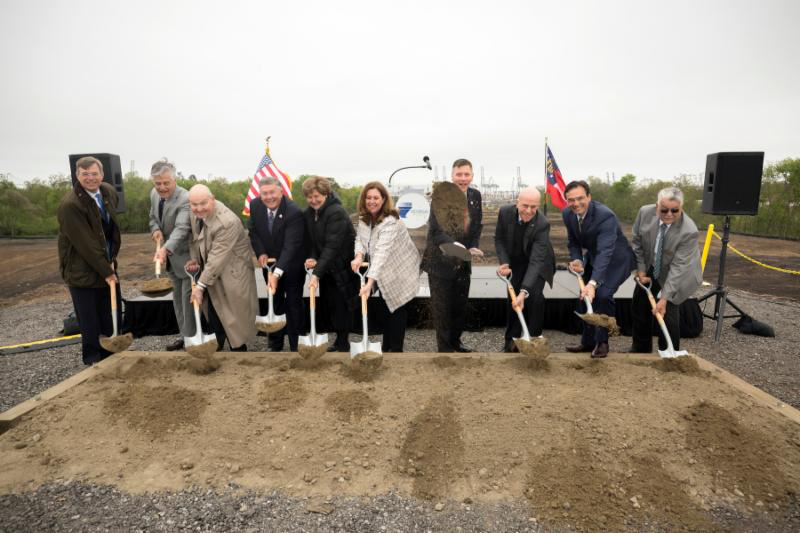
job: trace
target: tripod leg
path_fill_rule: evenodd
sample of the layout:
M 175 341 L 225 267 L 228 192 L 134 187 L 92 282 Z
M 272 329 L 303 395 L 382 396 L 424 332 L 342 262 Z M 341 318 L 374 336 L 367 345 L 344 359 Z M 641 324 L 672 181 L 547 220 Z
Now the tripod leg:
M 732 306 L 739 314 L 739 315 L 734 316 L 731 318 L 735 318 L 738 316 L 744 316 L 747 314 L 742 311 L 742 309 L 737 306 L 732 300 L 728 299 L 726 299 L 726 303 Z
M 724 320 L 724 314 L 726 305 L 727 297 L 727 291 L 723 290 L 718 300 L 719 304 L 717 316 L 716 321 L 717 321 L 716 326 L 715 337 L 714 342 L 718 343 L 721 337 L 722 328 Z

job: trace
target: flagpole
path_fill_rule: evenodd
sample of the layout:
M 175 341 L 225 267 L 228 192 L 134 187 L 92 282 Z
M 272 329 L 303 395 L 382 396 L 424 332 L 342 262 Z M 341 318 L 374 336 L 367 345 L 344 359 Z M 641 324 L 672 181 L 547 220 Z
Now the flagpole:
M 544 203 L 543 201 L 544 213 L 545 217 L 547 217 L 547 196 L 548 198 L 547 189 L 548 178 L 547 175 L 547 147 L 548 139 L 549 138 L 545 137 L 545 148 L 544 168 L 545 188 Z

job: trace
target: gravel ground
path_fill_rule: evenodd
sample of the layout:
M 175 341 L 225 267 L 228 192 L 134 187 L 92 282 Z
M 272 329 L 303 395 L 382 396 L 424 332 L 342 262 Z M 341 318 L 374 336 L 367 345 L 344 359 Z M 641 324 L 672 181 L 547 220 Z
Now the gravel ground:
M 86 481 L 50 484 L 32 491 L 0 496 L 0 531 L 173 530 L 221 531 L 234 530 L 326 531 L 357 530 L 386 531 L 543 531 L 534 519 L 535 513 L 527 504 L 479 504 L 446 502 L 443 511 L 434 511 L 434 503 L 422 502 L 395 494 L 360 500 L 332 500 L 332 514 L 310 513 L 306 508 L 308 501 L 292 499 L 277 493 L 257 494 L 232 486 L 222 493 L 195 489 L 172 493 L 132 495 Z M 713 344 L 714 322 L 707 320 L 702 337 L 683 341 L 683 348 L 698 354 L 795 407 L 800 409 L 800 336 L 796 317 L 800 315 L 800 302 L 759 296 L 743 291 L 732 291 L 732 298 L 753 317 L 774 327 L 777 337 L 769 339 L 741 334 L 726 321 L 721 343 Z M 8 409 L 83 369 L 79 344 L 54 349 L 0 357 L 0 412 Z M 64 316 L 72 309 L 69 301 L 32 303 L 0 308 L 0 346 L 57 336 Z M 714 510 L 718 523 L 740 531 L 800 531 L 800 513 L 796 505 L 780 524 L 749 520 L 725 510 Z M 464 342 L 478 351 L 498 351 L 502 345 L 502 329 L 465 333 Z M 431 330 L 409 330 L 406 340 L 406 351 L 435 351 L 435 340 Z M 160 350 L 175 337 L 147 337 L 134 340 L 133 350 Z M 564 346 L 575 342 L 578 338 L 555 331 L 545 331 L 554 351 L 562 351 Z M 627 349 L 631 339 L 624 337 L 612 340 L 612 351 Z M 250 350 L 266 350 L 266 338 L 258 337 Z M 631 530 L 661 530 L 654 524 L 635 524 Z

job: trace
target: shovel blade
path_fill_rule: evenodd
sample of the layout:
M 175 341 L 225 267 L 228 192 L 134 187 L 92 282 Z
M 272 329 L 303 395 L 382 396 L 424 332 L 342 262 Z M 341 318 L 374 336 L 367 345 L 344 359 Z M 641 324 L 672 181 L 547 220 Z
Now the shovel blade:
M 113 353 L 118 353 L 126 350 L 132 344 L 133 338 L 131 333 L 126 333 L 126 334 L 109 337 L 100 336 L 99 341 L 101 346 L 106 350 Z
M 677 351 L 668 349 L 666 350 L 658 350 L 659 356 L 662 358 L 674 358 L 688 355 L 688 351 L 682 350 Z
M 285 315 L 275 315 L 272 317 L 267 315 L 263 316 L 257 316 L 255 322 L 257 329 L 262 332 L 271 333 L 279 331 L 285 327 L 286 325 Z

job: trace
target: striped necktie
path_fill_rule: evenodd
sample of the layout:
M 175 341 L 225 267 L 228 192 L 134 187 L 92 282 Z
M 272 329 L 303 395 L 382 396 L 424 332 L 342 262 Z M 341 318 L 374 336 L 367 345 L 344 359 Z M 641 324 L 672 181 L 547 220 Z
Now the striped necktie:
M 657 241 L 653 270 L 654 277 L 657 281 L 660 275 L 661 269 L 662 256 L 667 226 L 666 224 L 661 224 Z

